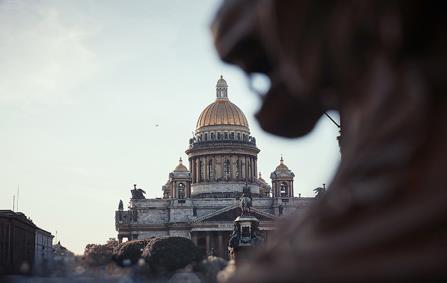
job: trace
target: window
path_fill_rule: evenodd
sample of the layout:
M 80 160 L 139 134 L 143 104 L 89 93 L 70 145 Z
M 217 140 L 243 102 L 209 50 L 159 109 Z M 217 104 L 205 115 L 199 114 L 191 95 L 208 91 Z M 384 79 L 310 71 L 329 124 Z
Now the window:
M 280 185 L 280 193 L 281 197 L 287 197 L 288 195 L 288 187 L 286 183 L 284 182 L 283 181 Z
M 230 162 L 229 160 L 225 160 L 224 165 L 224 178 L 228 180 L 230 177 L 231 172 L 230 167 Z
M 224 135 L 224 139 L 227 140 L 228 138 L 228 132 L 225 132 Z
M 193 209 L 193 216 L 197 216 L 197 209 L 195 206 Z
M 132 220 L 133 222 L 137 222 L 138 220 L 138 213 L 135 209 L 133 212 L 132 210 Z
M 234 132 L 231 132 L 229 137 L 230 137 L 231 140 L 234 140 L 234 135 L 235 137 Z
M 211 140 L 215 140 L 215 133 L 211 133 Z
M 185 197 L 185 185 L 183 183 L 179 183 L 178 186 L 178 198 L 180 199 L 184 199 Z
M 207 141 L 208 139 L 208 133 L 205 133 L 204 136 L 204 140 Z
M 240 133 L 237 133 L 237 140 L 240 140 L 241 138 Z

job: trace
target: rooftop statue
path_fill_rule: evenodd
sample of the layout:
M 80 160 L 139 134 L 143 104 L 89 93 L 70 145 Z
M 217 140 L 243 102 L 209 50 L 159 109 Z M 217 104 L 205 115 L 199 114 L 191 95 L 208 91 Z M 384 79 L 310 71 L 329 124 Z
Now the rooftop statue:
M 132 196 L 131 199 L 145 199 L 144 193 L 145 195 L 146 193 L 146 192 L 140 188 L 137 189 L 136 184 L 134 184 L 134 188 L 131 191 Z
M 345 1 L 300 0 L 294 1 L 243 1 L 229 0 L 223 2 L 212 24 L 215 45 L 219 55 L 224 61 L 238 66 L 248 74 L 263 73 L 270 79 L 270 88 L 262 98 L 263 103 L 256 116 L 262 128 L 270 133 L 287 137 L 300 137 L 308 134 L 326 111 L 338 109 L 341 119 L 341 163 L 329 188 L 304 216 L 288 218 L 280 229 L 281 238 L 271 240 L 272 244 L 260 251 L 250 263 L 239 267 L 232 282 L 316 282 L 420 282 L 447 281 L 447 245 L 447 179 L 444 172 L 447 167 L 447 80 L 444 75 L 447 62 L 447 18 L 443 13 L 442 1 L 387 1 L 383 0 Z

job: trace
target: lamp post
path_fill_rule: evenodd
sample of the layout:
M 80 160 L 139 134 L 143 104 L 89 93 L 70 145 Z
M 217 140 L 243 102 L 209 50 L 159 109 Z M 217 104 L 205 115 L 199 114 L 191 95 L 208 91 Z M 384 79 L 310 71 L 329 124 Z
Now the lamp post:
M 342 135 L 341 130 L 342 132 L 341 126 L 342 125 L 338 123 L 325 111 L 324 113 L 326 117 L 330 119 L 332 122 L 332 123 L 336 125 L 336 126 L 339 130 L 339 136 L 337 136 L 338 145 L 339 145 L 340 154 L 342 154 Z

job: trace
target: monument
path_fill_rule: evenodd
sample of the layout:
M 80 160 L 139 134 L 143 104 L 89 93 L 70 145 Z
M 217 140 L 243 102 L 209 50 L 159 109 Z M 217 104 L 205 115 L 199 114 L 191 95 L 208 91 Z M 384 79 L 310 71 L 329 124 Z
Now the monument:
M 254 216 L 250 215 L 250 209 L 252 201 L 250 195 L 243 194 L 240 200 L 241 215 L 237 217 L 234 221 L 234 229 L 229 241 L 228 246 L 230 258 L 236 261 L 236 262 L 243 258 L 247 251 L 252 249 L 253 247 L 257 246 L 264 241 L 260 235 L 259 224 L 259 220 Z

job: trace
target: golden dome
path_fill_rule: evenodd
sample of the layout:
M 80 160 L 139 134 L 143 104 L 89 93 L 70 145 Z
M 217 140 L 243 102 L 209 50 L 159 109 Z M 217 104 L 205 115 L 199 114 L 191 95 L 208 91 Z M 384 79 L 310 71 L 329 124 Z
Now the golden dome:
M 210 126 L 223 125 L 233 125 L 240 126 L 248 128 L 248 123 L 246 118 L 242 111 L 234 104 L 228 100 L 216 100 L 215 102 L 210 104 L 203 110 L 198 119 L 196 128 L 198 129 L 202 127 Z
M 188 172 L 188 170 L 186 166 L 184 164 L 183 166 L 182 160 L 180 157 L 179 162 L 179 163 L 174 170 L 174 172 Z
M 231 102 L 229 100 L 227 96 L 227 89 L 228 87 L 226 82 L 221 75 L 221 78 L 217 81 L 216 90 L 216 101 L 207 106 L 202 112 L 199 117 L 197 122 L 196 129 L 199 129 L 203 127 L 212 126 L 231 125 L 243 127 L 248 128 L 248 123 L 246 118 L 244 114 L 241 109 Z

